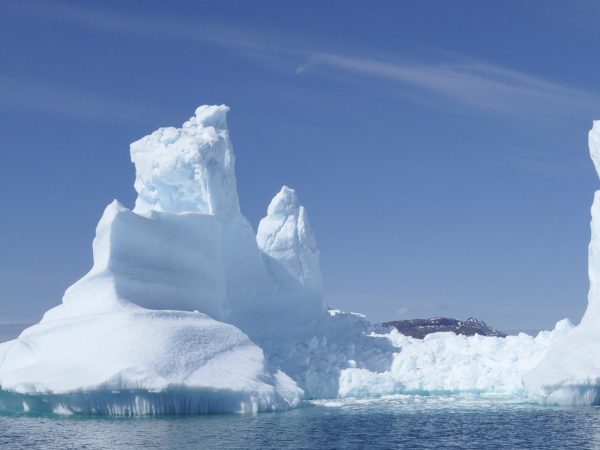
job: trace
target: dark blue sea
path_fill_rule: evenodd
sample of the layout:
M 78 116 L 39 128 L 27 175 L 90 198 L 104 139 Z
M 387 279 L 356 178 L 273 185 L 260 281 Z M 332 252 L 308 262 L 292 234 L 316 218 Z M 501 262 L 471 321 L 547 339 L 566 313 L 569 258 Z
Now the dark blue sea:
M 473 449 L 582 449 L 600 448 L 600 409 L 591 407 L 544 407 L 524 403 L 463 398 L 398 397 L 378 400 L 317 402 L 292 411 L 251 415 L 189 416 L 122 418 L 79 416 L 0 415 L 0 447 L 8 449 L 286 449 L 391 449 L 395 448 L 418 449 L 424 448 Z

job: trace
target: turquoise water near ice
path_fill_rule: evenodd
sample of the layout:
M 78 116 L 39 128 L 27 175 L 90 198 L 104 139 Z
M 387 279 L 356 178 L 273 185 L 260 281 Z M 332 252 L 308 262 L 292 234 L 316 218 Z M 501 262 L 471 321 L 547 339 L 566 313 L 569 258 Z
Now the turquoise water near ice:
M 13 449 L 256 449 L 321 449 L 404 448 L 409 449 L 432 448 L 467 449 L 587 449 L 600 448 L 600 409 L 591 407 L 548 407 L 513 401 L 463 397 L 436 397 L 399 396 L 375 400 L 320 401 L 292 411 L 252 415 L 177 416 L 126 418 L 16 414 L 0 414 L 0 448 Z

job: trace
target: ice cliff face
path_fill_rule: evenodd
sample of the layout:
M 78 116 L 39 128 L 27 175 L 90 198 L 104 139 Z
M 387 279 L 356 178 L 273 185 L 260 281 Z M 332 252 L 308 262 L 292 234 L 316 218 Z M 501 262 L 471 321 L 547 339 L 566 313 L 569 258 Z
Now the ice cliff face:
M 591 328 L 600 321 L 600 191 L 596 191 L 591 211 L 592 217 L 591 226 L 591 238 L 589 246 L 588 259 L 588 271 L 590 283 L 590 287 L 588 295 L 588 306 L 582 320 L 582 325 Z M 592 129 L 590 130 L 588 139 L 591 158 L 598 174 L 600 177 L 600 121 L 594 121 Z
M 225 312 L 226 296 L 222 249 L 220 240 L 221 224 L 214 216 L 203 214 L 187 214 L 177 215 L 154 211 L 141 215 L 131 211 L 115 200 L 106 208 L 97 228 L 93 246 L 94 265 L 90 272 L 66 291 L 62 305 L 49 311 L 45 316 L 45 320 L 95 313 L 103 313 L 134 306 L 157 310 L 162 309 L 189 311 L 202 311 L 217 319 L 223 319 Z
M 588 269 L 590 284 L 588 296 L 588 306 L 580 324 L 567 336 L 553 345 L 539 365 L 524 377 L 525 385 L 532 396 L 541 402 L 554 404 L 600 404 L 600 347 L 600 282 L 600 191 L 596 191 L 591 211 L 591 238 L 588 254 Z M 589 135 L 589 146 L 591 157 L 597 172 L 600 176 L 600 121 L 595 121 Z

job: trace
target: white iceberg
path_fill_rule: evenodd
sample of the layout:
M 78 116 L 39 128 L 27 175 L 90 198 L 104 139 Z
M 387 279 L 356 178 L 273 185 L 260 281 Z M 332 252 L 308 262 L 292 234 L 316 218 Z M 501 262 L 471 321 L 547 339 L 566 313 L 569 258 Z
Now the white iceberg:
M 588 296 L 588 306 L 580 324 L 565 338 L 553 345 L 538 366 L 524 377 L 525 384 L 532 397 L 543 403 L 570 405 L 600 405 L 600 332 L 600 267 L 600 191 L 596 191 L 592 207 L 591 240 L 589 245 L 588 268 L 590 284 Z M 594 121 L 593 126 L 589 133 L 589 149 L 596 171 L 600 176 L 600 121 Z
M 552 344 L 570 333 L 573 326 L 567 318 L 557 323 L 554 330 L 541 332 L 535 337 L 522 333 L 516 336 L 498 337 L 476 335 L 472 336 L 457 335 L 452 332 L 440 332 L 427 335 L 424 339 L 417 339 L 403 335 L 395 330 L 384 336 L 389 339 L 397 350 L 389 369 L 379 373 L 357 368 L 346 369 L 341 372 L 339 393 L 340 397 L 368 397 L 398 394 L 431 395 L 470 394 L 480 394 L 502 396 L 511 398 L 520 397 L 528 397 L 522 382 L 522 375 L 532 369 L 544 356 Z
M 60 305 L 48 311 L 40 323 L 24 331 L 16 340 L 0 345 L 0 406 L 25 409 L 120 414 L 145 414 L 276 410 L 296 406 L 302 398 L 333 397 L 338 394 L 340 372 L 349 366 L 378 371 L 389 367 L 393 348 L 385 337 L 369 336 L 373 326 L 361 315 L 328 313 L 324 303 L 318 251 L 306 213 L 293 190 L 285 187 L 273 199 L 256 235 L 240 210 L 234 169 L 235 159 L 226 122 L 227 106 L 203 106 L 180 128 L 162 128 L 131 144 L 131 157 L 136 169 L 135 188 L 138 195 L 133 211 L 115 201 L 107 207 L 97 227 L 93 245 L 94 263 L 92 270 L 67 290 Z
M 61 304 L 47 312 L 40 323 L 27 329 L 16 340 L 0 345 L 0 404 L 7 408 L 22 405 L 22 409 L 121 414 L 189 413 L 273 410 L 297 406 L 303 391 L 285 374 L 269 365 L 262 350 L 244 333 L 233 325 L 221 322 L 230 314 L 231 303 L 241 302 L 241 292 L 255 281 L 269 285 L 262 258 L 250 227 L 240 214 L 233 170 L 233 156 L 225 122 L 226 106 L 198 108 L 195 116 L 180 129 L 162 129 L 131 145 L 132 160 L 136 165 L 136 188 L 139 194 L 134 212 L 115 201 L 107 207 L 99 223 L 93 245 L 94 263 L 92 270 L 67 290 Z M 235 279 L 243 271 L 257 278 L 244 280 Z
M 52 412 L 60 407 L 60 411 L 120 415 L 252 412 L 284 409 L 298 405 L 302 392 L 292 380 L 281 372 L 267 370 L 262 350 L 237 328 L 215 320 L 202 313 L 174 311 L 157 311 L 132 307 L 110 313 L 85 315 L 44 321 L 25 330 L 16 341 L 4 345 L 1 370 L 1 379 L 4 395 L 0 395 L 0 407 L 19 410 L 22 404 L 27 410 Z
M 62 303 L 46 313 L 41 322 L 25 330 L 18 338 L 0 345 L 0 409 L 132 415 L 174 413 L 249 412 L 279 410 L 297 406 L 302 399 L 380 396 L 390 394 L 441 394 L 478 393 L 521 396 L 566 403 L 597 403 L 600 366 L 593 358 L 600 333 L 593 330 L 600 311 L 600 193 L 594 203 L 590 255 L 590 306 L 581 324 L 574 329 L 568 320 L 559 322 L 554 330 L 532 337 L 524 334 L 502 338 L 435 333 L 419 340 L 373 326 L 363 315 L 330 309 L 325 306 L 318 248 L 307 214 L 293 189 L 284 186 L 271 202 L 256 234 L 240 210 L 235 174 L 235 159 L 226 122 L 227 106 L 201 106 L 181 128 L 162 128 L 131 144 L 131 157 L 136 169 L 135 188 L 138 194 L 133 211 L 115 201 L 108 205 L 98 225 L 93 245 L 94 264 L 90 272 L 66 290 Z M 596 124 L 590 138 L 594 163 L 600 161 L 600 125 Z

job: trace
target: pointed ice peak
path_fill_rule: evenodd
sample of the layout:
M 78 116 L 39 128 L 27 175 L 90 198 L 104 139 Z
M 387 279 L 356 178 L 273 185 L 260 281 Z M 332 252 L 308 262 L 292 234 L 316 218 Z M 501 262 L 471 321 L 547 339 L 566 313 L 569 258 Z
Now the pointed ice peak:
M 297 213 L 300 206 L 297 197 L 295 190 L 284 185 L 279 192 L 273 198 L 268 207 L 267 214 L 271 216 L 278 215 L 283 216 L 287 216 L 291 214 Z
M 300 205 L 294 189 L 283 186 L 279 193 L 275 195 L 268 208 L 266 217 L 262 219 L 258 227 L 257 240 L 259 246 L 263 252 L 281 265 L 286 271 L 290 275 L 306 288 L 314 292 L 321 293 L 322 285 L 318 251 L 315 238 L 305 208 Z M 279 280 L 283 285 L 286 281 Z
M 589 140 L 588 138 L 590 154 L 596 170 L 600 177 L 600 120 L 593 120 L 593 126 L 589 133 Z
M 171 213 L 196 212 L 214 215 L 223 218 L 229 218 L 240 214 L 234 167 L 235 159 L 227 128 L 226 117 L 229 108 L 224 105 L 218 106 L 202 106 L 196 109 L 195 115 L 183 124 L 181 128 L 161 128 L 130 145 L 131 158 L 136 168 L 136 179 L 134 187 L 138 193 L 134 212 L 145 213 L 152 210 Z
M 271 201 L 267 211 L 268 217 L 277 217 L 286 218 L 291 215 L 296 225 L 296 229 L 300 243 L 305 246 L 313 252 L 318 253 L 315 237 L 309 222 L 308 215 L 304 207 L 299 202 L 295 190 L 284 185 Z

